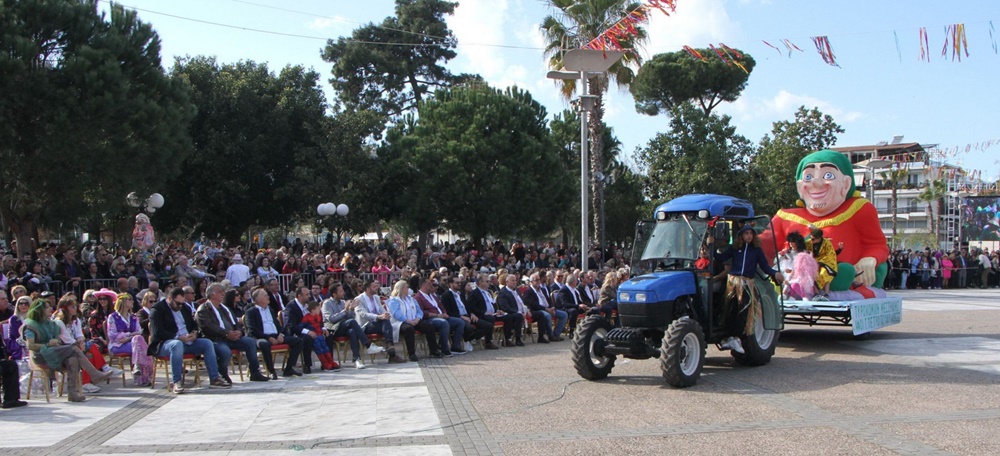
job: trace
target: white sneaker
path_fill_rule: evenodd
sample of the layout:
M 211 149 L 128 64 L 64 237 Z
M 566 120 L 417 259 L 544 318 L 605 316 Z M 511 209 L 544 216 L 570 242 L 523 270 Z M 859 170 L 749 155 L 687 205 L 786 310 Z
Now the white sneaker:
M 105 365 L 102 369 L 103 372 L 109 372 L 114 376 L 118 376 L 123 374 L 123 371 L 120 369 L 112 367 L 108 365 Z
M 91 394 L 97 393 L 101 391 L 101 388 L 97 386 L 90 383 L 82 385 L 82 390 L 84 393 Z
M 366 367 L 362 360 L 360 359 L 356 360 L 355 361 L 355 365 L 356 369 L 365 369 Z
M 730 337 L 724 341 L 721 345 L 721 349 L 729 349 L 736 352 L 741 354 L 745 354 L 745 351 L 739 338 L 734 337 Z
M 367 350 L 368 354 L 374 355 L 375 354 L 379 354 L 385 352 L 385 349 L 381 346 L 375 344 L 371 344 L 366 350 Z
M 464 347 L 467 353 L 468 352 L 472 352 L 473 350 L 473 346 L 471 342 L 472 341 L 467 341 L 464 343 Z

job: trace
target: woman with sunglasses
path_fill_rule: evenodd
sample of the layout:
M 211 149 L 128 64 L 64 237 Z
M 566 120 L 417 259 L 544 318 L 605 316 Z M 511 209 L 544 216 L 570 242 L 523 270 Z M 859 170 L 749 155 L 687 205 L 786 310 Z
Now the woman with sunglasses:
M 106 322 L 107 318 L 113 311 L 113 303 L 118 294 L 103 287 L 102 289 L 94 293 L 97 299 L 97 305 L 88 316 L 88 325 L 91 341 L 99 346 L 102 353 L 107 353 L 108 341 L 106 330 Z
M 151 382 L 151 376 L 153 372 L 153 359 L 147 354 L 148 348 L 146 340 L 142 335 L 142 330 L 137 316 L 131 312 L 133 297 L 128 293 L 119 293 L 116 300 L 114 311 L 107 319 L 106 328 L 110 343 L 109 349 L 112 354 L 119 355 L 125 354 L 131 356 L 133 379 L 135 386 L 149 386 Z
M 21 328 L 31 306 L 31 299 L 27 296 L 21 296 L 15 303 L 14 315 L 9 320 L 9 334 L 4 341 L 7 353 L 11 360 L 18 361 L 22 359 L 23 355 L 23 348 L 21 344 L 18 340 Z
M 76 345 L 95 368 L 103 372 L 121 373 L 122 372 L 107 365 L 99 346 L 86 338 L 83 331 L 83 325 L 75 295 L 67 292 L 58 302 L 58 309 L 54 317 L 55 323 L 59 326 L 60 332 L 59 336 L 63 344 L 70 345 Z M 100 392 L 101 388 L 92 382 L 91 375 L 84 369 L 81 373 L 81 381 L 83 392 L 90 394 Z

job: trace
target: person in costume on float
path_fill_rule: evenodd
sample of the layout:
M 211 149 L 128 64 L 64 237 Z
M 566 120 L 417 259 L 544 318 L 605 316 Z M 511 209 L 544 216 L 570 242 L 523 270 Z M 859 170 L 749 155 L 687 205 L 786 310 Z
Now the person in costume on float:
M 854 183 L 852 166 L 846 155 L 828 149 L 812 153 L 801 160 L 796 170 L 796 183 L 799 196 L 798 207 L 780 210 L 772 219 L 774 234 L 779 239 L 785 239 L 788 233 L 794 231 L 804 235 L 810 234 L 809 226 L 814 225 L 823 231 L 824 237 L 836 245 L 844 244 L 838 255 L 837 274 L 830 284 L 830 291 L 849 290 L 856 277 L 865 285 L 881 287 L 888 270 L 887 262 L 889 251 L 885 236 L 882 232 L 875 207 L 857 192 Z
M 739 229 L 733 246 L 715 257 L 717 263 L 722 263 L 729 259 L 733 262 L 728 276 L 726 289 L 725 330 L 729 337 L 722 341 L 719 348 L 730 349 L 741 354 L 746 353 L 738 336 L 754 334 L 756 321 L 762 318 L 761 297 L 754 281 L 758 268 L 780 285 L 784 280 L 782 273 L 770 268 L 756 232 L 751 224 L 747 223 Z
M 837 254 L 833 247 L 832 242 L 824 237 L 823 231 L 816 226 L 810 225 L 809 227 L 810 234 L 809 239 L 805 240 L 806 249 L 810 251 L 818 264 L 818 268 L 815 278 L 815 285 L 824 295 L 828 295 L 830 291 L 830 284 L 838 274 L 838 261 Z

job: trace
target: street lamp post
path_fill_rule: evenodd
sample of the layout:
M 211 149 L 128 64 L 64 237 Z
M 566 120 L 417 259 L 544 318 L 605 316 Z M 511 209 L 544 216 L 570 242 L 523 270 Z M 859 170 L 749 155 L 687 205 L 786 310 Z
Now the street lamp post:
M 154 193 L 144 200 L 140 200 L 140 198 L 136 192 L 131 192 L 126 197 L 126 201 L 128 205 L 138 210 L 138 212 L 145 212 L 151 214 L 164 205 L 164 197 L 158 193 Z
M 581 170 L 581 272 L 587 272 L 587 258 L 589 254 L 588 241 L 588 199 L 587 195 L 588 175 L 587 168 L 589 147 L 587 138 L 589 113 L 593 110 L 598 96 L 588 94 L 588 76 L 594 76 L 606 72 L 610 67 L 624 56 L 623 51 L 575 49 L 566 52 L 563 57 L 563 64 L 566 71 L 551 71 L 547 73 L 547 78 L 561 80 L 581 80 L 581 90 L 577 105 L 581 116 L 581 148 L 580 152 Z
M 336 204 L 328 202 L 318 205 L 317 210 L 317 214 L 322 217 L 331 217 L 335 215 L 346 217 L 349 212 L 349 207 L 345 204 Z M 340 242 L 340 234 L 338 229 L 337 234 L 337 242 Z

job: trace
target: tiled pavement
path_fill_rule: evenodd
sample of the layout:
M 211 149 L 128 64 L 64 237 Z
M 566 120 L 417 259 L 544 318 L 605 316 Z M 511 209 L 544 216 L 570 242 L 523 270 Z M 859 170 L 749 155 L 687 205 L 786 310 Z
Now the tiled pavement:
M 1000 454 L 1000 438 L 993 437 L 1000 420 L 1000 343 L 996 328 L 1000 313 L 996 290 L 904 292 L 904 322 L 859 341 L 845 328 L 787 327 L 772 364 L 758 368 L 735 367 L 727 354 L 710 347 L 702 379 L 696 387 L 680 390 L 663 387 L 656 361 L 619 360 L 610 378 L 595 383 L 579 380 L 569 363 L 568 342 L 476 352 L 461 357 L 390 366 L 381 361 L 365 370 L 350 369 L 264 383 L 238 383 L 232 390 L 195 389 L 183 395 L 111 385 L 84 404 L 69 404 L 57 397 L 49 405 L 33 396 L 30 407 L 0 411 L 0 453 L 7 455 L 187 454 L 276 456 L 297 454 L 369 455 L 518 454 Z

